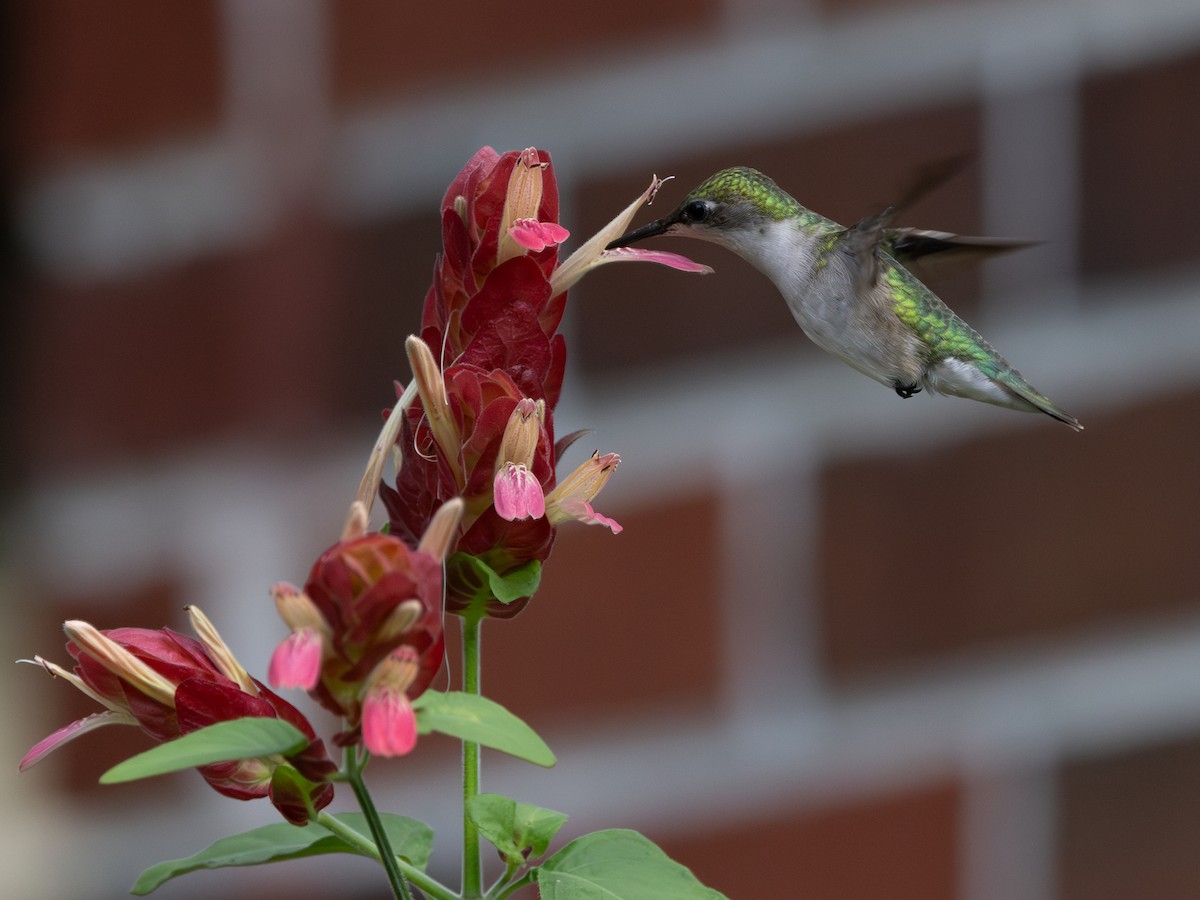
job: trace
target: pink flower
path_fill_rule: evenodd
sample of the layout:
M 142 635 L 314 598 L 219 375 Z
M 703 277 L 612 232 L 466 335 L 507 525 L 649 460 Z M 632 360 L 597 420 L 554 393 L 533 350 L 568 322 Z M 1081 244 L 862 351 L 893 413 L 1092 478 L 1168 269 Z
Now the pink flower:
M 546 514 L 549 520 L 555 524 L 574 519 L 585 524 L 600 524 L 609 527 L 615 535 L 623 528 L 613 519 L 596 513 L 590 502 L 600 492 L 618 466 L 620 459 L 616 453 L 601 455 L 595 453 L 582 464 L 546 498 Z
M 495 475 L 493 490 L 495 510 L 501 518 L 510 521 L 517 519 L 540 518 L 545 512 L 545 500 L 541 486 L 526 465 L 507 462 Z
M 400 646 L 374 669 L 366 684 L 362 706 L 362 731 L 363 743 L 372 754 L 379 756 L 396 756 L 408 754 L 415 747 L 417 736 L 416 718 L 408 695 L 419 671 L 419 659 L 411 647 Z
M 312 689 L 319 679 L 324 645 L 322 634 L 318 629 L 306 626 L 296 630 L 278 646 L 272 656 L 268 670 L 268 680 L 274 687 Z M 287 595 L 302 597 L 290 585 L 282 584 L 273 589 L 277 598 Z
M 563 242 L 569 237 L 569 232 L 564 228 L 554 223 L 542 223 L 532 219 L 518 219 L 508 228 L 508 235 L 522 247 L 529 250 L 540 251 Z

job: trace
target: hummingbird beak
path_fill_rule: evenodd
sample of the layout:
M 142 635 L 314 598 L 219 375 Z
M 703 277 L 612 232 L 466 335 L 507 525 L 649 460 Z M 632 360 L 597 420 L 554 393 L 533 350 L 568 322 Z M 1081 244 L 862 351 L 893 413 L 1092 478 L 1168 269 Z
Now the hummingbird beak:
M 663 218 L 649 223 L 639 228 L 630 231 L 610 242 L 605 249 L 610 250 L 628 246 L 645 238 L 665 234 L 675 222 L 669 218 Z

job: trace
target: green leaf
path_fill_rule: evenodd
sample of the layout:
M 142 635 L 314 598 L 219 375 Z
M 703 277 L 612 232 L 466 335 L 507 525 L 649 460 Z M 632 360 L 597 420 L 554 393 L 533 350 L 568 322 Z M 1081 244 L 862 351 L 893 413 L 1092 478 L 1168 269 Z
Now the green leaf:
M 143 871 L 130 891 L 139 896 L 148 894 L 170 879 L 201 869 L 214 869 L 233 866 L 247 866 L 332 853 L 358 853 L 353 847 L 315 822 L 301 828 L 285 823 L 278 823 L 224 838 L 190 857 L 162 862 Z M 382 814 L 381 818 L 394 851 L 418 868 L 425 869 L 431 854 L 433 831 L 423 823 L 398 815 Z M 371 833 L 362 813 L 342 813 L 335 816 L 342 822 L 365 836 Z
M 533 870 L 542 900 L 660 900 L 668 897 L 674 900 L 717 900 L 725 896 L 701 884 L 687 868 L 673 861 L 651 841 L 635 831 L 612 829 L 586 835 L 568 844 L 540 866 Z
M 466 809 L 469 817 L 484 837 L 497 848 L 508 861 L 519 864 L 530 858 L 537 858 L 545 853 L 554 835 L 569 818 L 566 814 L 524 803 L 520 803 L 499 794 L 479 794 L 467 800 Z
M 553 766 L 556 761 L 554 754 L 540 737 L 520 719 L 493 701 L 481 696 L 457 692 L 426 691 L 412 704 L 417 713 L 418 733 L 425 734 L 437 731 L 465 741 L 479 744 L 545 767 Z
M 302 751 L 310 740 L 290 723 L 274 718 L 245 717 L 211 725 L 155 747 L 120 763 L 103 774 L 99 781 L 104 784 L 121 783 L 224 761 L 280 754 L 288 755 Z
M 448 562 L 448 567 L 455 572 L 460 582 L 475 586 L 476 596 L 472 599 L 485 601 L 493 598 L 507 604 L 521 598 L 533 596 L 540 582 L 541 570 L 541 561 L 533 560 L 504 575 L 499 574 L 481 559 L 460 551 L 453 554 Z

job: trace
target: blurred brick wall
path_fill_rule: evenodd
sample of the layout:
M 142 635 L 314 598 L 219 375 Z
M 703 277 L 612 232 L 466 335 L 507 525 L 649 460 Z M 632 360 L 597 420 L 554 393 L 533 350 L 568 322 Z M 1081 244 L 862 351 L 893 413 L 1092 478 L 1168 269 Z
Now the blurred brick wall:
M 1045 246 L 936 285 L 942 295 L 1088 428 L 1079 436 L 1050 421 L 946 398 L 901 401 L 815 350 L 762 277 L 716 248 L 673 245 L 718 270 L 704 279 L 643 266 L 608 266 L 574 291 L 567 325 L 572 354 L 561 422 L 625 458 L 602 506 L 627 527 L 620 537 L 565 527 L 541 592 L 521 619 L 488 629 L 486 690 L 546 734 L 562 760 L 557 771 L 532 773 L 489 759 L 484 784 L 572 814 L 570 829 L 637 826 L 729 897 L 1009 900 L 1197 896 L 1195 794 L 1200 778 L 1200 575 L 1194 552 L 1200 484 L 1200 356 L 1194 352 L 1197 289 L 1200 17 L 1154 0 L 1134 20 L 1071 2 L 1049 11 L 1038 3 L 668 2 L 637 12 L 462 4 L 453 11 L 367 2 L 51 2 L 10 6 L 5 182 L 12 403 L 4 604 L 12 655 L 60 658 L 60 621 L 181 626 L 181 606 L 200 602 L 260 670 L 278 633 L 265 592 L 273 581 L 302 579 L 308 560 L 335 537 L 418 317 L 439 236 L 435 205 L 447 180 L 481 143 L 554 151 L 572 247 L 635 197 L 653 172 L 675 175 L 657 201 L 666 208 L 717 167 L 754 164 L 819 212 L 851 222 L 896 200 L 919 165 L 965 152 L 964 171 L 904 214 L 905 224 L 970 232 L 1012 226 Z M 102 791 L 93 779 L 137 741 L 99 733 L 21 776 L 22 801 L 73 810 L 65 839 L 81 844 L 89 875 L 25 876 L 23 896 L 121 896 L 139 868 L 270 818 L 270 812 L 216 802 L 188 779 Z M 431 741 L 385 779 L 411 814 L 440 824 L 439 871 L 453 880 L 452 746 Z M 8 680 L 23 712 L 8 737 L 14 753 L 85 709 L 67 689 L 23 668 Z M 273 872 L 199 873 L 163 890 L 174 898 L 259 889 L 320 896 L 334 883 L 325 869 L 285 866 Z M 191 822 L 161 802 L 167 786 L 197 806 Z M 378 895 L 370 873 L 351 873 L 363 897 Z

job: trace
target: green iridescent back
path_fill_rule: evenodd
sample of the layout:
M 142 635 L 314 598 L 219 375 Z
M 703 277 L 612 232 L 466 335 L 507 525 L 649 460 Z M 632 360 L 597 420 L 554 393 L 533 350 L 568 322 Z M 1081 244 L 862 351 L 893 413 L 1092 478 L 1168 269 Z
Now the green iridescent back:
M 994 377 L 1009 366 L 980 335 L 933 294 L 919 279 L 900 264 L 889 258 L 884 277 L 894 302 L 894 313 L 910 328 L 917 333 L 929 348 L 932 359 L 951 357 L 972 360 L 989 376 Z

